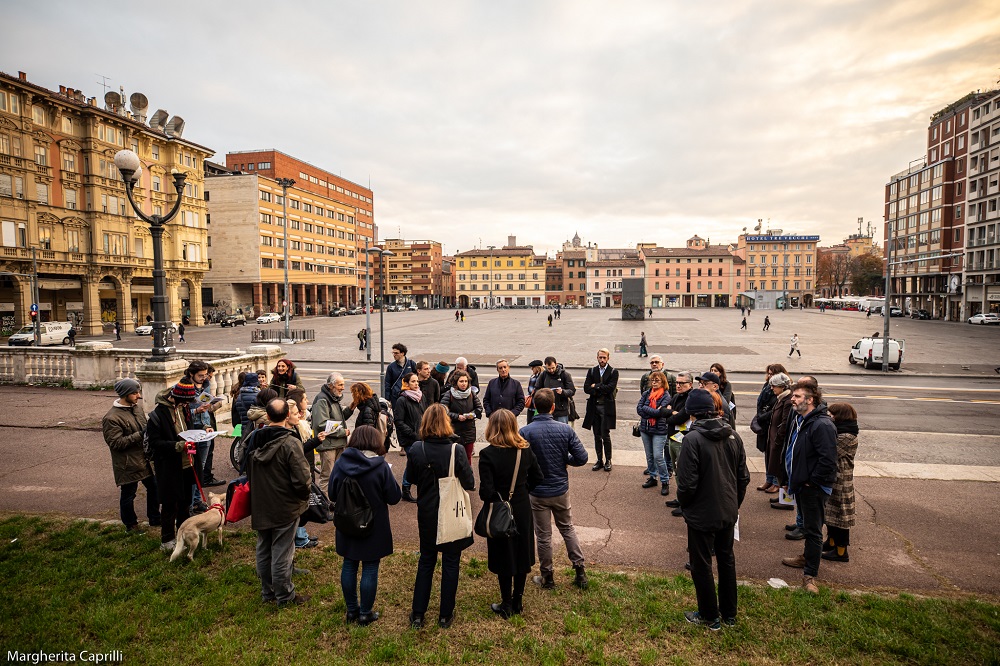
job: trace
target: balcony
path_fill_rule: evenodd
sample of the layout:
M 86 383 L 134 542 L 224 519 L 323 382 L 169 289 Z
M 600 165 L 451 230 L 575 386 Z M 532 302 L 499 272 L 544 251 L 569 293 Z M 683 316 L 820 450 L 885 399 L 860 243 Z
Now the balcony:
M 4 154 L 0 154 L 0 165 L 4 166 L 8 166 L 20 169 L 25 169 L 25 158 Z

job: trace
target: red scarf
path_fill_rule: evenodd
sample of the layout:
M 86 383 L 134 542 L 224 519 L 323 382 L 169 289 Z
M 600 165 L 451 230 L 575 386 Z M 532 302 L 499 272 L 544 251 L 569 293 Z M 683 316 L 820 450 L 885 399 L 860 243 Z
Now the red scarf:
M 649 404 L 651 408 L 656 409 L 658 401 L 665 395 L 665 391 L 662 387 L 657 389 L 653 389 L 650 393 Z M 657 419 L 655 418 L 649 419 L 649 424 L 651 427 L 655 427 Z

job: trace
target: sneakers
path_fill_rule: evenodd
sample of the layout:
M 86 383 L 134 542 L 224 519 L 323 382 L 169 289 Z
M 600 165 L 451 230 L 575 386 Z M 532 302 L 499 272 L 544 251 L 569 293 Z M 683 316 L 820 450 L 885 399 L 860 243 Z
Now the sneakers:
M 190 506 L 189 511 L 190 515 L 196 515 L 207 512 L 209 508 L 207 504 L 203 501 L 199 500 Z
M 657 485 L 657 481 L 655 477 L 649 475 L 641 487 L 644 489 L 655 487 Z
M 410 628 L 417 630 L 422 629 L 424 625 L 424 614 L 411 612 L 409 617 L 410 623 Z
M 176 539 L 167 542 L 163 542 L 160 546 L 160 550 L 166 552 L 171 552 L 175 549 L 176 545 Z
M 734 627 L 736 624 L 736 619 L 737 618 L 734 617 L 730 618 L 723 618 L 722 620 L 722 624 L 728 627 Z
M 494 603 L 490 604 L 490 610 L 503 619 L 509 619 L 513 614 L 513 610 L 509 602 L 503 602 L 499 603 Z
M 684 613 L 685 620 L 690 623 L 708 627 L 712 631 L 719 631 L 721 628 L 720 618 L 716 618 L 713 620 L 706 620 L 696 611 L 688 611 Z
M 805 563 L 805 559 L 804 554 L 800 554 L 795 557 L 787 557 L 782 559 L 782 564 L 789 567 L 796 568 L 804 568 Z
M 589 584 L 584 565 L 578 565 L 573 567 L 576 573 L 573 583 L 575 586 L 582 590 L 586 590 Z
M 819 590 L 817 584 L 816 586 L 815 577 L 811 576 L 804 576 L 803 578 L 802 589 L 810 593 L 815 595 L 819 594 Z
M 438 622 L 438 626 L 443 629 L 447 629 L 451 627 L 455 618 L 454 613 L 448 617 L 440 616 Z M 411 623 L 411 627 L 415 628 L 419 628 L 421 627 L 415 626 L 412 620 Z M 423 619 L 421 615 L 420 620 L 421 626 Z
M 544 572 L 540 575 L 533 576 L 532 582 L 543 589 L 553 589 L 556 587 L 552 573 L 546 573 Z

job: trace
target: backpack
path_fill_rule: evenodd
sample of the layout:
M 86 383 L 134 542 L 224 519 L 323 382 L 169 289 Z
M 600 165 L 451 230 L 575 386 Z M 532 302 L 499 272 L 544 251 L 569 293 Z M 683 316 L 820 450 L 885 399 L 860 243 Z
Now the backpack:
M 335 527 L 346 535 L 352 537 L 366 537 L 372 532 L 374 517 L 373 510 L 359 483 L 352 477 L 345 477 L 342 481 L 337 492 L 333 514 Z
M 394 432 L 394 421 L 391 415 L 389 401 L 379 398 L 379 412 L 375 426 L 376 428 L 384 438 L 386 449 L 391 448 L 392 444 L 391 439 Z

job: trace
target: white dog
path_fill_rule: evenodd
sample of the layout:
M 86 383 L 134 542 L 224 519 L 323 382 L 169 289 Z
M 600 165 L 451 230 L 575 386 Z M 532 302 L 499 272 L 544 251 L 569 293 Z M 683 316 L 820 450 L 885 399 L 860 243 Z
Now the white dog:
M 171 562 L 184 554 L 186 547 L 189 559 L 193 561 L 194 552 L 200 544 L 207 548 L 207 535 L 212 532 L 218 531 L 219 544 L 222 545 L 222 533 L 221 528 L 224 523 L 225 508 L 224 503 L 225 495 L 211 493 L 208 495 L 209 501 L 209 509 L 204 513 L 190 517 L 181 524 L 176 536 L 176 546 L 170 557 Z

